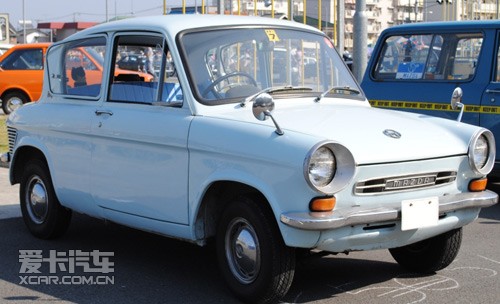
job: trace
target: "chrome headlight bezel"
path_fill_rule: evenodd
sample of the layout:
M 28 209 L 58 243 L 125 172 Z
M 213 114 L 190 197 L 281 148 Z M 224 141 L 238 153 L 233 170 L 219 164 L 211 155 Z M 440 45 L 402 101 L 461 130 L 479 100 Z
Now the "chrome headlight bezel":
M 469 163 L 472 170 L 477 174 L 482 175 L 486 175 L 492 171 L 495 162 L 496 150 L 495 140 L 493 135 L 491 131 L 485 129 L 481 129 L 478 133 L 477 131 L 472 138 L 469 144 L 469 149 L 468 153 Z M 482 163 L 478 163 L 476 157 L 479 150 L 484 150 L 479 148 L 484 142 L 485 141 L 487 145 L 485 153 L 486 160 Z
M 334 142 L 326 141 L 317 144 L 309 151 L 305 158 L 303 168 L 304 177 L 310 187 L 317 191 L 326 194 L 333 194 L 341 190 L 348 185 L 354 176 L 355 170 L 355 164 L 354 157 L 348 149 L 342 145 Z M 313 180 L 311 172 L 312 164 L 317 158 L 315 157 L 316 153 L 320 153 L 322 149 L 327 149 L 332 153 L 334 161 L 334 165 L 332 168 L 331 177 L 323 183 L 318 183 Z

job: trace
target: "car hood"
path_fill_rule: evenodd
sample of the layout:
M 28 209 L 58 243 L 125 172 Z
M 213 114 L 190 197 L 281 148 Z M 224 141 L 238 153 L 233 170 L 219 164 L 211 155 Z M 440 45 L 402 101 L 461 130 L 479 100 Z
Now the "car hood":
M 341 103 L 326 99 L 318 103 L 309 102 L 305 103 L 292 101 L 284 102 L 276 102 L 275 109 L 272 114 L 278 124 L 284 131 L 284 136 L 292 136 L 296 132 L 310 135 L 316 137 L 318 141 L 330 140 L 340 143 L 350 150 L 358 164 L 368 164 L 417 160 L 466 154 L 471 136 L 477 131 L 477 127 L 450 120 L 424 115 L 376 108 L 372 108 L 364 102 L 355 101 Z M 254 123 L 260 123 L 274 128 L 271 118 L 262 122 L 253 118 L 250 105 L 246 107 L 222 116 L 227 119 L 244 120 Z

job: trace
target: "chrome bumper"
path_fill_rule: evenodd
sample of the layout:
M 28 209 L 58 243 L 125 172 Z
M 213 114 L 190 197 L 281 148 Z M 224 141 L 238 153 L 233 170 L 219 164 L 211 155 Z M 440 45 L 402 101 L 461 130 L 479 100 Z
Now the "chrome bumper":
M 347 210 L 335 210 L 332 212 L 285 213 L 281 214 L 281 221 L 288 226 L 306 230 L 325 230 L 357 225 L 377 223 L 399 220 L 401 217 L 401 206 L 383 207 L 368 209 L 354 207 Z M 498 202 L 498 195 L 491 191 L 487 190 L 482 192 L 473 192 L 450 195 L 439 197 L 439 213 L 443 214 L 447 212 L 469 208 L 483 208 L 491 206 Z

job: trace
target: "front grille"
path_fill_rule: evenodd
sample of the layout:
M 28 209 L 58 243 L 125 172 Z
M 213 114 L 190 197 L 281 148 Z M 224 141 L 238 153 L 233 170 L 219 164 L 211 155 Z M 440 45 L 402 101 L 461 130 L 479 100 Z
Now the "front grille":
M 457 172 L 455 171 L 446 171 L 444 172 L 437 172 L 420 174 L 401 176 L 397 176 L 380 178 L 359 182 L 355 184 L 354 193 L 357 195 L 370 195 L 391 192 L 407 191 L 409 190 L 427 188 L 454 182 L 456 180 Z
M 17 130 L 11 127 L 7 127 L 8 138 L 9 146 L 9 152 L 12 156 L 13 151 L 17 136 Z

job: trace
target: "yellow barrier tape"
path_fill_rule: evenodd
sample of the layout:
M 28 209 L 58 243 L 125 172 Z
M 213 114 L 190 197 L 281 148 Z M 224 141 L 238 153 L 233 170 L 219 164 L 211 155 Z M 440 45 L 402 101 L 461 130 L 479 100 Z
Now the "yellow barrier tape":
M 422 102 L 395 101 L 380 100 L 370 100 L 370 104 L 375 107 L 388 108 L 411 109 L 429 110 L 442 111 L 459 111 L 457 110 L 452 110 L 451 105 L 449 104 Z M 465 105 L 465 109 L 464 112 L 473 113 L 498 114 L 500 114 L 500 106 L 487 106 Z

